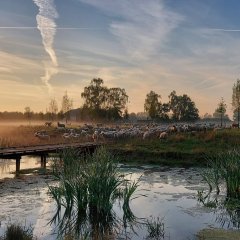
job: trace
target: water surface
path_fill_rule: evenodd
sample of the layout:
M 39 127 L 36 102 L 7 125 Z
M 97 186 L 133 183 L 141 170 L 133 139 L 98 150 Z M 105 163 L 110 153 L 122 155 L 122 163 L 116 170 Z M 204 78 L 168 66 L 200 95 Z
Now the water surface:
M 147 196 L 134 199 L 131 203 L 131 208 L 136 217 L 140 219 L 145 218 L 158 217 L 162 218 L 165 225 L 165 239 L 181 240 L 192 239 L 196 239 L 195 234 L 200 230 L 204 228 L 215 227 L 221 227 L 222 223 L 217 220 L 220 213 L 204 206 L 197 201 L 197 190 L 207 189 L 207 185 L 202 180 L 200 173 L 200 169 L 192 168 L 188 169 L 180 168 L 166 168 L 148 166 L 130 167 L 125 165 L 121 165 L 121 171 L 130 179 L 135 180 L 140 178 L 138 194 L 143 194 Z M 2 233 L 9 222 L 17 222 L 28 225 L 31 224 L 34 229 L 34 233 L 40 239 L 49 240 L 56 239 L 56 235 L 54 235 L 54 227 L 47 225 L 55 212 L 55 204 L 48 194 L 48 189 L 47 184 L 55 184 L 53 180 L 50 176 L 36 176 L 23 176 L 19 179 L 15 179 L 1 180 L 0 189 L 0 235 Z M 10 177 L 14 177 L 14 174 L 8 173 L 15 170 L 15 161 L 10 161 L 8 165 L 2 165 L 1 178 Z M 34 168 L 41 165 L 39 159 L 26 158 L 21 165 L 21 169 L 29 167 Z M 129 232 L 130 239 L 143 239 L 147 236 L 146 228 L 143 227 L 135 229 L 138 235 Z M 121 216 L 117 203 L 114 209 Z M 233 228 L 232 223 L 228 227 Z M 227 228 L 227 224 L 222 227 Z

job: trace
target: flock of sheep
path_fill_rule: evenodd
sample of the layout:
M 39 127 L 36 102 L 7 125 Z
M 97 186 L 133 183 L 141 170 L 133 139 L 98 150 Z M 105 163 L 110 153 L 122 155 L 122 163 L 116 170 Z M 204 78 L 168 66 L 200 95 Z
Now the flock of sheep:
M 113 127 L 108 127 L 101 124 L 92 125 L 86 124 L 83 126 L 76 128 L 69 128 L 64 125 L 66 124 L 58 123 L 55 130 L 62 138 L 67 139 L 82 139 L 86 141 L 102 141 L 124 139 L 137 138 L 145 140 L 148 139 L 166 139 L 170 135 L 179 132 L 205 132 L 211 130 L 218 129 L 216 125 L 211 123 L 207 123 L 189 124 L 185 123 L 179 124 L 169 124 L 171 125 L 163 124 L 148 124 L 120 125 L 116 125 Z M 45 131 L 39 131 L 34 134 L 40 139 L 49 139 L 54 136 Z

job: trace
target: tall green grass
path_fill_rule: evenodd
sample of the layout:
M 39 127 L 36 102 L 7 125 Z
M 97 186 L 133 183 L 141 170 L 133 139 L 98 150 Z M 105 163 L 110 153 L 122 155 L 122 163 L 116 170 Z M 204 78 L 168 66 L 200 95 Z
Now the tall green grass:
M 129 203 L 138 186 L 138 182 L 131 183 L 125 179 L 123 175 L 119 173 L 117 164 L 113 157 L 105 148 L 101 147 L 96 150 L 92 155 L 88 154 L 81 154 L 73 150 L 67 150 L 62 153 L 61 160 L 55 160 L 53 166 L 53 171 L 59 182 L 58 186 L 49 186 L 49 191 L 56 203 L 56 213 L 51 222 L 57 223 L 61 235 L 72 232 L 79 237 L 85 236 L 87 232 L 92 238 L 100 239 L 104 236 L 110 237 L 114 235 L 114 227 L 121 222 L 133 221 L 134 217 L 129 206 Z M 122 199 L 123 220 L 118 220 L 113 209 L 113 205 Z
M 221 183 L 223 183 L 225 187 L 227 197 L 232 198 L 240 199 L 240 151 L 237 149 L 232 149 L 234 150 L 230 150 L 222 152 L 216 153 L 208 157 L 208 161 L 209 167 L 202 174 L 203 178 L 206 180 L 209 185 L 210 192 L 213 188 L 216 188 L 218 194 L 220 191 L 220 187 Z

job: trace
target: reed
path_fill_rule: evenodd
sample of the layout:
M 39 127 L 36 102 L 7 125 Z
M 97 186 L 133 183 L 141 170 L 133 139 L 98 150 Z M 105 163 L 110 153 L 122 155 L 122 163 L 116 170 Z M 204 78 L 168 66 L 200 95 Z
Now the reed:
M 59 160 L 53 161 L 53 171 L 59 182 L 59 186 L 49 186 L 49 191 L 56 203 L 57 208 L 56 213 L 51 222 L 56 222 L 60 230 L 60 235 L 64 235 L 68 232 L 74 232 L 80 239 L 88 230 L 91 236 L 97 237 L 108 236 L 112 236 L 114 228 L 120 222 L 113 210 L 113 206 L 116 201 L 123 199 L 124 222 L 133 221 L 134 218 L 129 206 L 129 203 L 138 186 L 137 182 L 131 183 L 124 178 L 119 172 L 118 166 L 113 157 L 105 148 L 101 147 L 96 150 L 92 155 L 80 154 L 73 150 L 67 150 L 62 153 L 62 158 L 61 163 Z
M 149 239 L 160 240 L 164 239 L 165 235 L 165 226 L 163 220 L 158 217 L 157 218 L 151 217 L 149 220 L 148 218 L 146 223 L 148 235 L 146 239 Z
M 230 150 L 222 152 L 216 153 L 208 157 L 208 159 L 209 167 L 202 174 L 202 175 L 205 181 L 206 180 L 209 185 L 209 186 L 210 192 L 214 186 L 219 194 L 220 190 L 220 185 L 222 181 L 225 184 L 226 188 L 226 193 L 227 197 L 240 199 L 240 151 L 236 149 L 232 149 L 234 150 Z

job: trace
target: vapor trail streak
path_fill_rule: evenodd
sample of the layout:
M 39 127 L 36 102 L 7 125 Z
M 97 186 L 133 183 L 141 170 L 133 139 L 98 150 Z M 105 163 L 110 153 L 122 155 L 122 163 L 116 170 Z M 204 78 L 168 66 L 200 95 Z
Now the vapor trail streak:
M 55 8 L 54 1 L 55 0 L 33 0 L 33 2 L 37 5 L 39 9 L 39 13 L 36 17 L 37 23 L 37 27 L 39 30 L 41 34 L 42 38 L 42 42 L 44 46 L 46 52 L 47 52 L 51 59 L 52 64 L 46 64 L 45 62 L 45 75 L 41 78 L 48 88 L 49 92 L 49 94 L 52 90 L 51 86 L 49 82 L 53 75 L 57 74 L 58 73 L 57 66 L 58 68 L 58 63 L 56 54 L 53 47 L 54 39 L 54 37 L 56 33 L 57 26 L 55 22 L 55 20 L 58 16 L 58 14 Z
M 217 31 L 230 32 L 240 32 L 240 29 L 228 29 L 214 28 L 210 28 L 209 30 Z
M 54 29 L 59 30 L 101 30 L 104 28 L 96 28 L 80 27 L 55 27 L 53 28 L 49 27 L 44 27 L 41 29 L 46 29 L 50 30 Z M 15 26 L 11 27 L 1 27 L 0 25 L 0 29 L 40 29 L 37 27 L 13 27 Z

